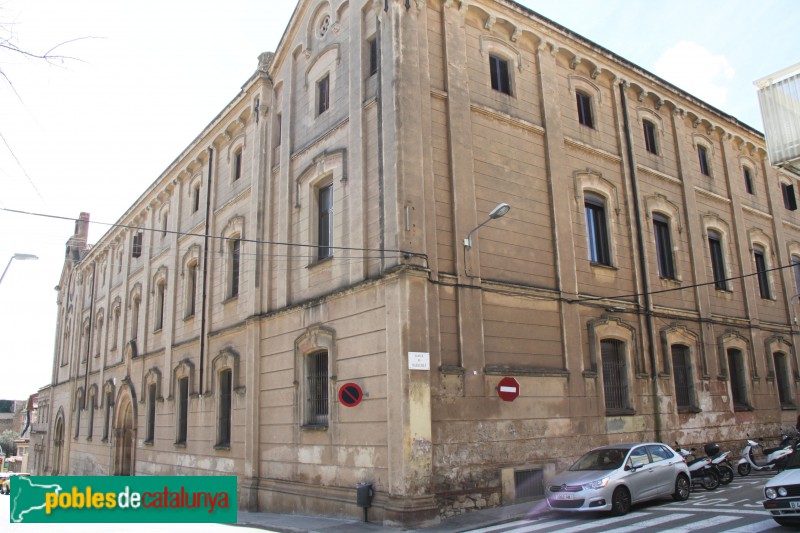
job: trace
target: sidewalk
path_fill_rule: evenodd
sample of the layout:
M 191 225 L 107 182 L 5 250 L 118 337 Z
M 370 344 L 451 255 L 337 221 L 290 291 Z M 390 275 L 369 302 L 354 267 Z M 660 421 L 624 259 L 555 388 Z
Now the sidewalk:
M 349 519 L 342 519 L 261 512 L 256 513 L 239 511 L 238 516 L 238 525 L 264 529 L 282 533 L 339 533 L 398 532 L 403 530 L 397 528 L 390 528 L 375 524 Z M 546 506 L 543 500 L 471 512 L 448 519 L 435 526 L 407 531 L 423 533 L 450 533 L 461 532 L 525 518 L 529 515 L 534 515 L 546 512 Z

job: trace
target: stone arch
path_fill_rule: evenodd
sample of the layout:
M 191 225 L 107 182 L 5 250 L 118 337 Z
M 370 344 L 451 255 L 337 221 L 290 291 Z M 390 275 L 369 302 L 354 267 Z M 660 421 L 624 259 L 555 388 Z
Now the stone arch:
M 65 438 L 65 427 L 63 407 L 60 407 L 57 413 L 54 426 L 53 441 L 53 454 L 51 474 L 55 476 L 62 474 L 64 442 Z
M 126 376 L 118 393 L 115 403 L 114 440 L 114 451 L 113 474 L 117 476 L 130 476 L 135 474 L 136 423 L 137 417 L 136 395 L 130 380 Z

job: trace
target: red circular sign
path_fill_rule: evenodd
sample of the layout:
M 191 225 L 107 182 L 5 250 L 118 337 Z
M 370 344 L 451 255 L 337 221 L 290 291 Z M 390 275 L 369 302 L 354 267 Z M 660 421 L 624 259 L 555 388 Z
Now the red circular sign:
M 354 407 L 361 403 L 363 399 L 363 392 L 359 385 L 352 383 L 345 383 L 339 390 L 338 396 L 341 403 L 348 407 Z
M 499 383 L 497 389 L 499 397 L 503 400 L 509 402 L 513 401 L 520 395 L 520 386 L 516 379 L 509 377 L 504 377 Z

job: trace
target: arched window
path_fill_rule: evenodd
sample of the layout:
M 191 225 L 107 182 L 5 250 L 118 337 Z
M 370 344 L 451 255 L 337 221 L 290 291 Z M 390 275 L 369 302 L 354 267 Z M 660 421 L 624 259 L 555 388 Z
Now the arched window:
M 219 398 L 217 429 L 217 447 L 230 447 L 231 439 L 232 415 L 232 391 L 233 387 L 232 372 L 231 368 L 226 368 L 219 372 L 218 378 Z

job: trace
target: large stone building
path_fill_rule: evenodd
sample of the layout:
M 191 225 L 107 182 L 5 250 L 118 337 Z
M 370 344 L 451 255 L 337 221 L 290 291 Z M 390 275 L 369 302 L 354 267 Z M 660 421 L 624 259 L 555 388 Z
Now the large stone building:
M 404 525 L 432 522 L 468 507 L 512 502 L 534 495 L 552 473 L 592 445 L 646 439 L 674 442 L 735 441 L 795 421 L 799 379 L 793 323 L 800 257 L 800 227 L 794 178 L 768 166 L 762 134 L 611 52 L 509 0 L 301 0 L 275 53 L 262 54 L 258 69 L 238 94 L 94 246 L 87 245 L 89 216 L 82 215 L 70 240 L 58 294 L 58 326 L 52 385 L 39 400 L 48 443 L 46 474 L 236 474 L 241 505 L 253 509 L 357 516 L 355 484 L 370 481 L 376 492 L 370 519 Z M 501 378 L 516 378 L 521 395 L 510 403 L 497 397 Z M 359 385 L 364 401 L 350 408 L 338 400 L 345 383 Z M 502 202 L 512 211 L 468 236 Z

